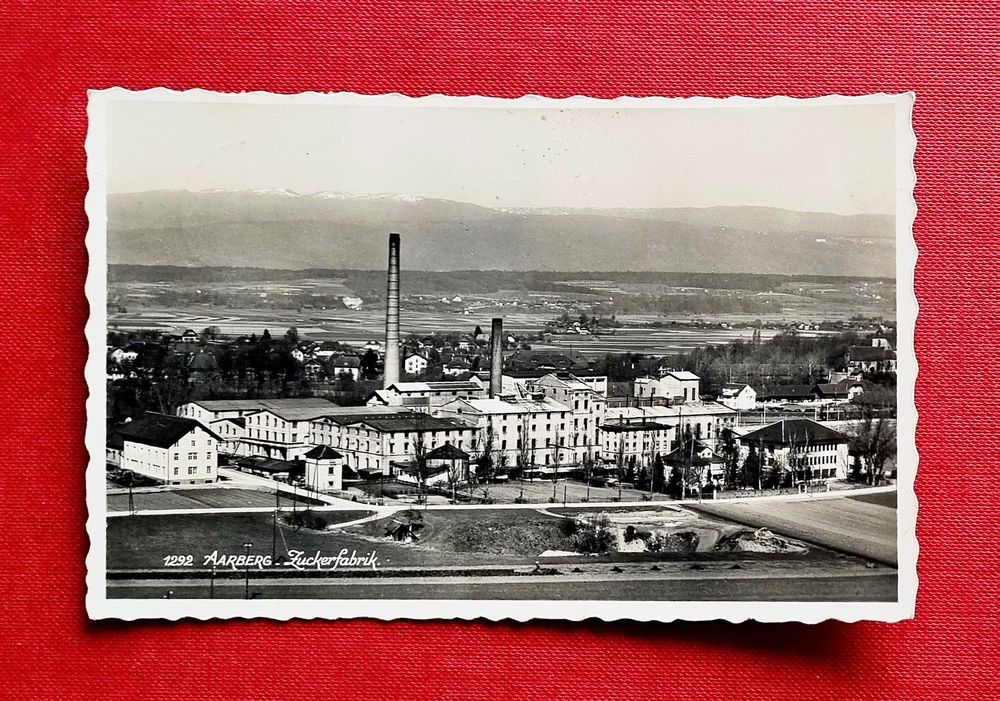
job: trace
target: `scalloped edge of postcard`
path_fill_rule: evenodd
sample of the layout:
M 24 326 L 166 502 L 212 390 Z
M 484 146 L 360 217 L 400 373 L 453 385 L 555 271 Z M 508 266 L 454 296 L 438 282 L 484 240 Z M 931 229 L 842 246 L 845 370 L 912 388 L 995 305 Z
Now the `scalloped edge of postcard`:
M 914 486 L 919 457 L 915 441 L 918 416 L 914 398 L 918 367 L 914 346 L 914 332 L 919 310 L 913 286 L 918 250 L 912 231 L 918 208 L 914 196 L 917 137 L 911 122 L 916 93 L 753 98 L 737 96 L 723 98 L 634 96 L 605 99 L 582 96 L 551 98 L 530 94 L 515 98 L 478 96 L 330 93 L 275 94 L 262 91 L 227 93 L 196 89 L 182 91 L 160 88 L 137 91 L 116 87 L 88 91 L 87 175 L 89 186 L 84 205 L 89 224 L 86 239 L 89 261 L 85 292 L 90 311 L 85 330 L 89 351 L 84 373 L 88 388 L 86 446 L 89 456 L 86 478 L 87 532 L 91 544 L 86 559 L 86 611 L 92 620 L 224 620 L 228 619 L 309 620 L 367 619 L 382 620 L 590 621 L 660 621 L 795 622 L 813 624 L 829 620 L 895 622 L 915 617 L 919 546 L 916 534 L 918 504 Z M 106 212 L 106 106 L 109 99 L 121 100 L 327 104 L 332 105 L 391 105 L 526 108 L 679 108 L 828 105 L 889 102 L 896 106 L 896 194 L 898 463 L 913 465 L 897 479 L 897 509 L 898 597 L 894 602 L 630 601 L 469 600 L 257 599 L 253 600 L 107 599 L 104 474 L 104 425 L 106 394 L 104 357 L 107 289 Z

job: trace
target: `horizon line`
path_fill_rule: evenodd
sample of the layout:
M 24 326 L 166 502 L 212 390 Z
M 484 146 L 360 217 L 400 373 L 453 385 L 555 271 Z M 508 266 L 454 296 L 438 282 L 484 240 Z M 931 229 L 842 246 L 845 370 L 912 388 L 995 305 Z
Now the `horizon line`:
M 585 207 L 562 205 L 527 206 L 519 205 L 491 205 L 442 197 L 383 192 L 357 193 L 335 190 L 319 190 L 309 193 L 302 193 L 285 187 L 263 187 L 238 189 L 220 188 L 182 189 L 163 188 L 106 192 L 107 197 L 114 195 L 137 195 L 154 193 L 221 194 L 245 194 L 268 195 L 309 198 L 321 198 L 325 194 L 338 196 L 325 199 L 393 199 L 413 203 L 423 200 L 455 203 L 478 207 L 495 211 L 516 210 L 539 211 L 549 209 L 560 209 L 576 211 L 597 211 L 620 210 L 630 211 L 688 209 L 702 210 L 720 208 L 736 208 L 769 209 L 805 214 L 818 214 L 844 217 L 867 216 L 883 216 L 894 217 L 897 213 L 880 211 L 842 212 L 801 209 L 795 209 L 784 206 L 765 204 L 664 205 Z

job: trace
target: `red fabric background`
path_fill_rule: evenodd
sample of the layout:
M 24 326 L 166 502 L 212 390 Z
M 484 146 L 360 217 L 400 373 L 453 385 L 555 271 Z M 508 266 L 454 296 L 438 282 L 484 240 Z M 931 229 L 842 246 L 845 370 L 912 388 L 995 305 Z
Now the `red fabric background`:
M 51 3 L 0 2 L 0 65 L 6 85 L 0 104 L 0 195 L 4 328 L 0 568 L 4 609 L 0 695 L 7 698 L 445 698 L 859 698 L 973 698 L 997 693 L 997 567 L 996 464 L 997 337 L 998 47 L 997 5 L 990 3 L 734 3 L 710 10 L 697 3 L 664 5 L 539 2 L 358 3 L 352 8 L 287 0 L 279 3 Z M 85 90 L 113 85 L 227 90 L 336 91 L 519 95 L 809 95 L 915 90 L 919 213 L 914 234 L 922 253 L 916 273 L 921 312 L 917 328 L 920 473 L 920 584 L 916 621 L 893 625 L 632 624 L 337 622 L 88 623 L 83 606 L 85 538 L 84 480 L 85 236 Z

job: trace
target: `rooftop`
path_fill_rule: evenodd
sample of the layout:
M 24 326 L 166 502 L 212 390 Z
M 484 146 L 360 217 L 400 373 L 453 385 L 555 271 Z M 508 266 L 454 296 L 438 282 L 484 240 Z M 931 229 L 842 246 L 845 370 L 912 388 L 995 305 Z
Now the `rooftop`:
M 193 419 L 148 412 L 139 418 L 115 428 L 112 432 L 120 435 L 123 441 L 139 443 L 163 448 L 170 447 L 193 430 L 200 428 L 219 440 L 217 435 Z
M 308 408 L 315 407 L 336 408 L 337 405 L 324 398 L 287 398 L 285 399 L 233 399 L 211 400 L 199 400 L 190 402 L 210 411 L 241 411 L 267 409 L 274 411 L 292 408 Z
M 825 442 L 845 443 L 849 440 L 846 435 L 809 419 L 785 419 L 748 433 L 744 434 L 741 440 L 753 443 L 761 442 L 767 444 L 785 445 L 792 443 L 800 445 L 820 443 Z
M 318 445 L 305 453 L 304 458 L 319 460 L 336 459 L 340 459 L 344 456 L 328 445 Z
M 432 460 L 468 460 L 471 456 L 464 451 L 456 447 L 449 442 L 442 445 L 426 454 L 426 458 Z
M 413 412 L 404 414 L 386 415 L 359 417 L 354 420 L 344 423 L 353 424 L 362 424 L 377 431 L 389 433 L 400 432 L 414 432 L 460 430 L 465 430 L 472 428 L 467 424 L 456 419 L 441 417 L 435 417 L 422 413 Z

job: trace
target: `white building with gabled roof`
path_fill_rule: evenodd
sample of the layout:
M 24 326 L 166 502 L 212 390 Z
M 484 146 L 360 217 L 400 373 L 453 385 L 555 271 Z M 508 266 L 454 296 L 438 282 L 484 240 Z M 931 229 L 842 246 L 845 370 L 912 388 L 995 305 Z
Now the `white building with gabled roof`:
M 382 390 L 375 391 L 366 403 L 370 406 L 403 406 L 418 411 L 431 411 L 433 408 L 457 398 L 485 398 L 487 394 L 486 385 L 478 377 L 472 377 L 467 380 L 432 382 L 397 382 Z
M 637 378 L 633 384 L 633 393 L 636 398 L 649 400 L 660 399 L 674 401 L 695 402 L 700 400 L 700 378 L 693 373 L 686 371 L 676 371 L 670 370 L 658 377 L 649 377 Z

